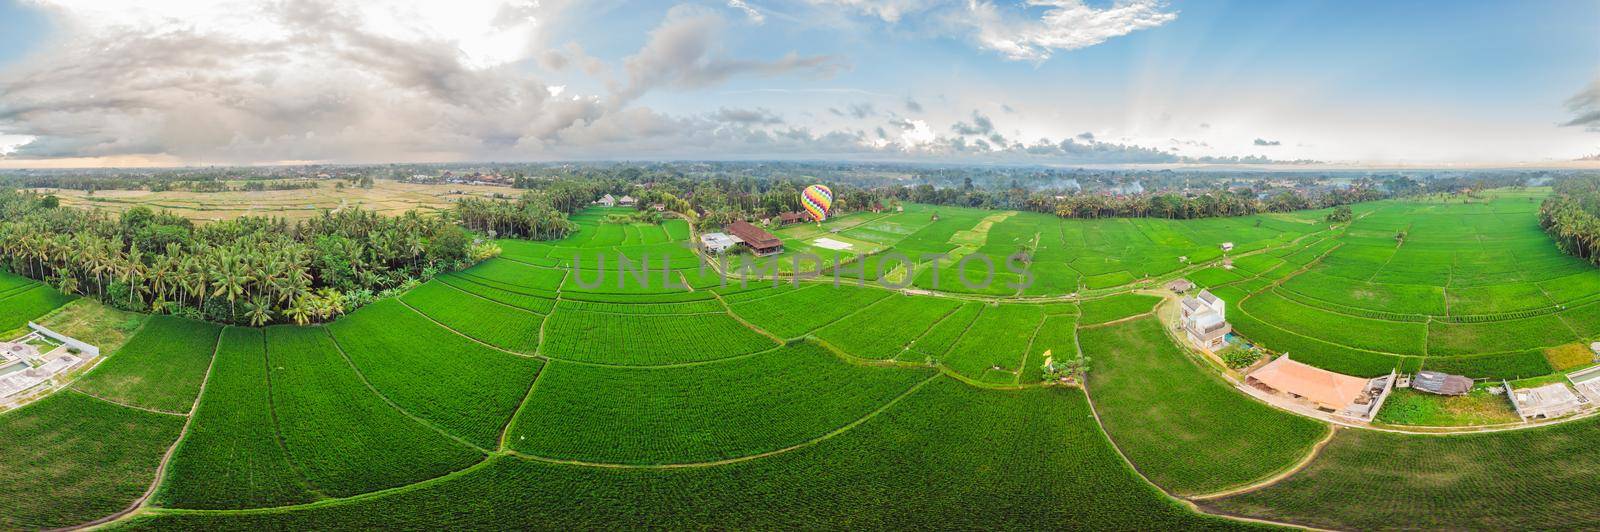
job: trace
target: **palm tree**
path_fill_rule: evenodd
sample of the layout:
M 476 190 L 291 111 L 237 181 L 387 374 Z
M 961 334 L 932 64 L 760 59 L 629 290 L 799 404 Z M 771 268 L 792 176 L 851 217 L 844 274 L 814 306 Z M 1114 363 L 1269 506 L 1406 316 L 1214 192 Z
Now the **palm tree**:
M 260 327 L 270 322 L 272 314 L 270 301 L 263 297 L 259 296 L 247 304 L 247 317 L 251 326 Z

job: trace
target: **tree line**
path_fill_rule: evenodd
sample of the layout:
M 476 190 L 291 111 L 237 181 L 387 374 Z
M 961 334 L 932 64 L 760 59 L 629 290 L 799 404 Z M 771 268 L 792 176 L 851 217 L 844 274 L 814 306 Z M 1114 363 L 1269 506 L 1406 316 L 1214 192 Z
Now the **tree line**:
M 492 243 L 477 243 L 464 229 L 444 218 L 411 212 L 393 218 L 357 208 L 328 211 L 315 218 L 294 222 L 279 218 L 249 217 L 198 225 L 185 218 L 139 206 L 116 215 L 104 210 L 62 207 L 51 197 L 23 191 L 0 190 L 0 267 L 45 282 L 66 293 L 84 295 L 125 310 L 169 314 L 224 323 L 256 325 L 291 322 L 303 324 L 330 320 L 377 298 L 404 290 L 439 272 L 466 266 L 499 252 Z
M 1600 265 L 1600 176 L 1590 175 L 1570 178 L 1555 182 L 1553 186 L 1554 194 L 1543 201 L 1540 210 L 1540 224 L 1563 251 L 1594 264 Z

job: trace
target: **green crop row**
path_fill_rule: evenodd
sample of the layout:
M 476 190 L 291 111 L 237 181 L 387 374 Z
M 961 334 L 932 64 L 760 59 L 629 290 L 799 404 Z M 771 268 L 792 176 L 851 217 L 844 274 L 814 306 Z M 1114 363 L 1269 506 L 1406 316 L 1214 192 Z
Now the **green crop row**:
M 632 315 L 559 309 L 547 319 L 542 353 L 557 359 L 615 365 L 661 365 L 712 360 L 756 352 L 775 347 L 775 342 L 724 314 L 672 315 Z
M 592 468 L 500 457 L 477 469 L 419 489 L 340 503 L 289 510 L 231 514 L 201 513 L 147 515 L 133 523 L 134 528 L 183 529 L 590 529 L 640 528 L 785 529 L 1167 529 L 1204 530 L 1239 526 L 1216 518 L 1195 515 L 1142 482 L 1122 461 L 1099 432 L 1081 392 L 1065 389 L 1042 389 L 1005 393 L 979 390 L 940 378 L 858 427 L 808 447 L 764 458 L 720 466 L 662 470 Z
M 141 331 L 118 351 L 102 362 L 90 373 L 76 383 L 76 388 L 97 396 L 136 406 L 177 413 L 188 413 L 201 390 L 222 330 L 220 326 L 168 316 L 152 316 Z
M 507 435 L 513 449 L 543 457 L 606 463 L 657 464 L 704 462 L 759 454 L 799 444 L 858 420 L 934 374 L 930 369 L 874 368 L 845 363 L 815 344 L 800 343 L 749 357 L 692 366 L 661 368 L 615 368 L 552 362 Z
M 413 483 L 467 467 L 483 458 L 480 453 L 412 419 L 389 405 L 365 385 L 324 328 L 279 326 L 266 329 L 270 388 L 280 436 L 287 453 L 315 490 L 333 497 L 345 497 Z
M 541 365 L 539 360 L 495 351 L 439 327 L 391 299 L 372 304 L 328 327 L 338 346 L 373 387 L 405 411 L 481 448 L 492 449 L 498 445 L 500 432 L 521 402 Z
M 267 377 L 268 365 L 264 334 L 258 329 L 230 327 L 223 331 L 213 370 L 190 428 L 168 465 L 167 479 L 154 499 L 157 505 L 166 507 L 208 509 L 256 508 L 305 503 L 317 498 L 308 488 L 279 445 Z
M 449 328 L 479 341 L 506 349 L 526 353 L 535 353 L 539 344 L 539 332 L 545 316 L 475 296 L 440 283 L 430 282 L 417 287 L 399 298 L 401 302 Z

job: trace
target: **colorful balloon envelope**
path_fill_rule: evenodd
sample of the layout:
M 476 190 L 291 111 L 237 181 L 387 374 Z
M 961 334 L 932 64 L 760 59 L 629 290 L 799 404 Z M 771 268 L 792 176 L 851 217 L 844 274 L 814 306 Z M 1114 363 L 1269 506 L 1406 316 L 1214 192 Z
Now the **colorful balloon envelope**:
M 807 187 L 802 193 L 802 202 L 806 211 L 814 221 L 820 222 L 826 219 L 833 201 L 833 193 L 827 186 L 818 184 Z

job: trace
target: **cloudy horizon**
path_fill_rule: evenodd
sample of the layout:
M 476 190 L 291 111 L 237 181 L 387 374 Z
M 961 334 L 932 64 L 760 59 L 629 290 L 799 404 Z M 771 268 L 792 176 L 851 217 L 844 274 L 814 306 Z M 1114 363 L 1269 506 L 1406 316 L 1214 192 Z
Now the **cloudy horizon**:
M 551 0 L 364 3 L 246 0 L 201 4 L 172 0 L 123 4 L 76 0 L 0 0 L 0 168 L 238 164 L 691 159 L 698 160 L 780 159 L 1071 165 L 1269 165 L 1274 167 L 1583 166 L 1600 162 L 1600 6 L 1590 1 L 1436 6 L 1395 4 L 1108 1 L 740 0 L 663 3 Z

